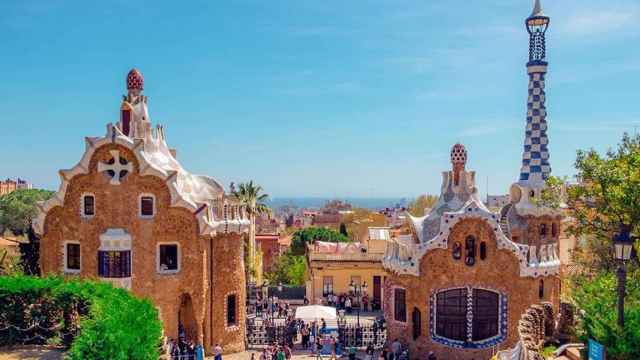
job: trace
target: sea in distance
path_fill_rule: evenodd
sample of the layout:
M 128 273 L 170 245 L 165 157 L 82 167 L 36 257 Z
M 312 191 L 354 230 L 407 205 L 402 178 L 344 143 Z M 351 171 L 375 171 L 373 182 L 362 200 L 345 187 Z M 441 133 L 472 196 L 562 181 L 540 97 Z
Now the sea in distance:
M 409 198 L 365 198 L 347 197 L 343 198 L 337 197 L 275 197 L 268 199 L 267 204 L 273 209 L 279 209 L 280 207 L 287 206 L 299 208 L 316 209 L 322 208 L 328 201 L 335 200 L 341 200 L 350 204 L 356 208 L 364 208 L 374 210 L 380 210 L 388 207 L 391 208 L 397 206 L 405 206 L 413 199 Z

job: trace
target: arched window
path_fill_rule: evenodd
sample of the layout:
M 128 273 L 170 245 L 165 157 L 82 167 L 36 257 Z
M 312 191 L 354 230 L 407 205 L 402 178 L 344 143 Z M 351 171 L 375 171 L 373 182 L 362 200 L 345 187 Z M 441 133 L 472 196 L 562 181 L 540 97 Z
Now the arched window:
M 541 238 L 545 238 L 547 234 L 547 229 L 546 224 L 540 224 L 540 234 Z
M 431 324 L 431 329 L 434 341 L 450 346 L 468 348 L 482 348 L 492 346 L 493 342 L 503 340 L 507 333 L 506 322 L 501 323 L 501 317 L 506 317 L 506 298 L 501 303 L 501 296 L 498 292 L 482 289 L 458 288 L 439 292 L 431 298 L 430 310 L 435 312 L 430 317 L 435 320 Z
M 487 254 L 486 241 L 485 243 L 484 241 L 480 243 L 480 258 L 481 260 L 485 260 L 487 256 Z
M 544 280 L 542 279 L 540 279 L 539 284 L 539 294 L 538 294 L 540 299 L 543 299 L 544 297 Z
M 457 260 L 461 259 L 462 255 L 462 248 L 460 242 L 455 242 L 453 245 L 453 249 L 452 254 L 454 259 Z
M 475 263 L 476 250 L 475 243 L 475 237 L 470 235 L 465 239 L 465 264 L 469 266 L 473 266 Z
M 414 340 L 418 339 L 421 335 L 421 313 L 419 309 L 415 307 L 414 308 L 412 313 L 413 333 L 413 338 Z
M 558 236 L 558 227 L 557 223 L 553 222 L 555 223 L 552 223 L 552 237 L 554 237 L 554 238 Z

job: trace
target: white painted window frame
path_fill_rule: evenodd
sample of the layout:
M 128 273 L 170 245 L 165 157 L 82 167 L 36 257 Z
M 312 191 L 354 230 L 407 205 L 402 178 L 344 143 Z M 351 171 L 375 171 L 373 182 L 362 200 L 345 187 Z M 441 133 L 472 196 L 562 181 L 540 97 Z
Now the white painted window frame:
M 94 218 L 97 212 L 97 204 L 96 197 L 94 193 L 86 192 L 81 194 L 80 203 L 80 214 L 82 218 L 89 219 Z M 94 214 L 92 215 L 85 214 L 85 197 L 86 197 L 89 196 L 93 197 L 94 204 L 93 205 Z
M 408 320 L 409 318 L 408 314 L 409 315 L 407 303 L 407 290 L 405 287 L 399 286 L 392 286 L 391 289 L 391 305 L 392 309 L 391 318 L 393 323 L 400 324 L 404 326 L 408 326 L 409 322 Z M 400 289 L 405 291 L 405 321 L 396 320 L 395 315 L 395 291 L 396 289 Z
M 156 248 L 156 269 L 158 274 L 167 275 L 173 275 L 179 273 L 181 270 L 181 261 L 182 255 L 180 243 L 176 242 L 158 242 Z M 164 245 L 177 245 L 177 270 L 162 270 L 160 267 L 160 247 Z
M 68 240 L 63 242 L 63 270 L 65 274 L 78 274 L 81 272 L 82 266 L 82 248 L 80 242 L 75 240 Z M 80 269 L 72 269 L 68 268 L 68 245 L 70 244 L 76 244 L 81 247 L 80 248 Z
M 155 217 L 157 210 L 156 202 L 156 198 L 154 194 L 148 193 L 143 193 L 138 196 L 138 214 L 139 218 L 144 219 L 152 219 Z M 143 215 L 142 212 L 142 198 L 144 197 L 148 197 L 152 198 L 153 204 L 153 214 L 151 215 Z

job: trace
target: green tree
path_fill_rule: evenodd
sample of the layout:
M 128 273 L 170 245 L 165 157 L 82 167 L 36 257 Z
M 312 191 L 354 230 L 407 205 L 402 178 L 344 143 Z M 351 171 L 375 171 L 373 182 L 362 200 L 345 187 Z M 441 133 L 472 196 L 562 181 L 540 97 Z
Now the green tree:
M 34 232 L 31 226 L 32 221 L 37 214 L 36 202 L 47 200 L 54 194 L 52 191 L 35 189 L 20 189 L 0 197 L 0 234 L 8 232 L 25 240 L 19 245 L 20 253 L 20 265 L 25 273 L 35 275 L 39 274 L 39 241 Z
M 31 226 L 31 223 L 37 212 L 36 205 L 37 202 L 47 200 L 53 195 L 53 191 L 34 189 L 20 189 L 6 195 L 0 196 L 0 233 L 4 233 L 5 230 L 9 230 L 15 235 L 22 235 L 27 234 Z
M 306 251 L 306 244 L 311 243 L 314 241 L 337 242 L 349 242 L 349 238 L 346 236 L 332 229 L 313 227 L 298 230 L 292 235 L 291 250 L 292 255 L 304 255 Z
M 626 302 L 625 307 L 625 326 L 623 330 L 617 326 L 617 280 L 614 273 L 602 271 L 594 275 L 574 275 L 570 280 L 572 287 L 572 297 L 581 314 L 578 324 L 577 332 L 581 340 L 586 343 L 590 337 L 603 344 L 607 350 L 607 359 L 613 360 L 640 359 L 640 269 L 628 274 Z
M 306 261 L 305 256 L 299 255 L 294 255 L 289 252 L 284 255 L 280 256 L 277 261 L 265 275 L 267 281 L 271 284 L 276 284 L 281 283 L 285 285 L 301 286 L 305 284 L 306 272 Z
M 625 134 L 616 150 L 611 149 L 602 155 L 593 149 L 586 151 L 582 150 L 578 151 L 575 166 L 577 170 L 578 185 L 568 187 L 568 206 L 575 223 L 568 228 L 571 234 L 585 239 L 583 246 L 576 250 L 574 260 L 587 269 L 595 271 L 604 270 L 612 270 L 617 266 L 613 258 L 612 237 L 622 227 L 629 229 L 634 236 L 640 235 L 640 135 L 632 136 Z M 631 266 L 637 266 L 637 259 L 635 255 Z
M 266 205 L 266 201 L 269 195 L 262 193 L 262 187 L 250 181 L 247 183 L 243 183 L 239 184 L 238 189 L 232 189 L 232 195 L 236 197 L 241 204 L 244 205 L 250 220 L 249 236 L 248 245 L 249 263 L 247 264 L 249 271 L 249 281 L 253 280 L 255 272 L 256 248 L 256 241 L 255 237 L 256 233 L 255 226 L 255 220 L 257 215 L 265 213 L 270 214 L 271 212 L 270 208 Z
M 425 195 L 421 195 L 409 203 L 408 208 L 409 213 L 414 216 L 418 217 L 426 215 L 424 209 L 431 208 L 436 204 L 438 200 L 438 196 L 432 195 L 427 194 Z

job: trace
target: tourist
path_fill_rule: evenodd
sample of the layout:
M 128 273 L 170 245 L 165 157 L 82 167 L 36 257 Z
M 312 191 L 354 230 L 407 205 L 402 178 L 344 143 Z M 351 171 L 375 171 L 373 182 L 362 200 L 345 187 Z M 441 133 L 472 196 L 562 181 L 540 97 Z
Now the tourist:
M 320 333 L 322 334 L 326 332 L 327 325 L 325 320 L 323 319 L 325 318 L 321 318 L 321 329 Z
M 379 360 L 388 360 L 389 356 L 388 350 L 385 348 L 384 348 L 379 357 Z
M 349 349 L 348 358 L 350 360 L 356 360 L 356 353 L 357 351 L 355 346 L 351 346 Z
M 394 359 L 398 359 L 401 353 L 402 348 L 402 344 L 400 343 L 399 339 L 396 338 L 392 343 L 391 346 L 391 348 Z
M 276 360 L 285 360 L 285 353 L 282 347 L 278 347 L 278 349 L 276 355 Z
M 302 345 L 303 349 L 307 349 L 308 348 L 309 338 L 309 331 L 306 324 L 303 324 L 301 329 L 300 331 L 302 339 Z
M 265 347 L 262 352 L 260 356 L 260 360 L 270 360 L 270 358 L 267 350 Z
M 345 301 L 345 305 L 347 313 L 350 314 L 351 314 L 352 308 L 352 302 L 350 297 L 347 297 Z
M 285 356 L 286 360 L 290 360 L 292 356 L 292 352 L 290 347 L 286 344 L 285 344 L 283 349 L 284 351 Z
M 337 353 L 338 343 L 334 337 L 331 337 L 331 350 L 332 348 L 331 356 L 331 360 L 336 360 L 337 358 Z
M 223 350 L 221 346 L 217 343 L 216 342 L 214 349 L 214 360 L 222 360 L 222 354 Z
M 366 312 L 367 310 L 368 312 L 369 299 L 367 294 L 364 294 L 363 299 L 362 297 L 362 301 L 363 309 L 362 310 Z
M 369 343 L 369 344 L 366 349 L 365 356 L 365 360 L 374 360 L 373 358 L 374 352 L 374 348 L 372 343 Z

